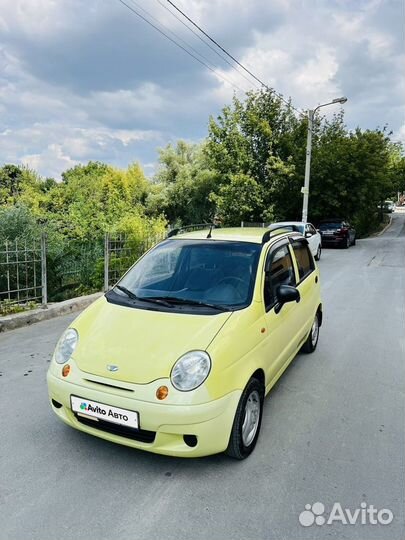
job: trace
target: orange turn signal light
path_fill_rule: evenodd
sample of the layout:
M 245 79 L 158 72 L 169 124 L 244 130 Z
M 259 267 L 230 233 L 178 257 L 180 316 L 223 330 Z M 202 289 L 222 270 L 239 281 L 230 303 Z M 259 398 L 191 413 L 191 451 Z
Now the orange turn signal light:
M 167 396 L 169 391 L 167 386 L 161 386 L 157 389 L 156 394 L 157 399 L 162 400 L 164 400 Z
M 63 377 L 67 377 L 69 374 L 71 370 L 71 368 L 69 364 L 67 364 L 63 366 L 62 371 L 62 375 Z

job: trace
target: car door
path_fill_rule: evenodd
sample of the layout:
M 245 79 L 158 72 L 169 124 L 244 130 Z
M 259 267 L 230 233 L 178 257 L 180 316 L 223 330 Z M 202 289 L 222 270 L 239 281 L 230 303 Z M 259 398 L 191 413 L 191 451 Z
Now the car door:
M 321 236 L 317 229 L 311 224 L 309 224 L 310 227 L 313 235 L 315 247 L 315 255 L 317 251 L 319 246 L 321 245 Z
M 317 233 L 315 229 L 311 224 L 307 223 L 305 227 L 305 235 L 308 241 L 311 251 L 314 256 L 316 255 L 318 249 L 319 241 Z
M 265 274 L 263 295 L 265 307 L 265 316 L 267 331 L 267 336 L 265 344 L 266 356 L 269 360 L 266 365 L 266 381 L 271 385 L 295 353 L 300 331 L 300 304 L 295 302 L 284 304 L 280 311 L 276 314 L 277 296 L 277 289 L 281 284 L 295 286 L 297 280 L 289 241 L 285 240 L 270 248 L 265 265 Z
M 342 224 L 342 228 L 343 226 L 346 230 L 347 228 L 347 236 L 349 239 L 351 243 L 352 241 L 352 229 L 350 223 L 349 223 L 346 221 L 345 220 Z
M 354 243 L 355 235 L 355 230 L 353 226 L 348 222 L 346 222 L 346 226 L 348 227 L 350 239 L 351 243 Z
M 298 278 L 296 286 L 300 293 L 300 309 L 298 313 L 299 317 L 298 325 L 300 329 L 300 342 L 304 341 L 312 325 L 318 305 L 319 294 L 318 293 L 319 285 L 318 281 L 319 279 L 318 275 L 319 271 L 316 267 L 312 254 L 306 241 L 298 238 L 292 241 L 292 247 L 298 271 Z

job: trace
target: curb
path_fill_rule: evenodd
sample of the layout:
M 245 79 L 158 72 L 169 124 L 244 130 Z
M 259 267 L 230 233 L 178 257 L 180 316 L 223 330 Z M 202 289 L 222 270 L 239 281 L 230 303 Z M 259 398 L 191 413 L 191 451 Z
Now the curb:
M 53 304 L 50 304 L 46 309 L 41 308 L 20 313 L 8 315 L 0 318 L 0 333 L 26 326 L 42 321 L 47 320 L 83 309 L 88 306 L 101 296 L 103 293 L 100 292 L 89 295 L 75 298 Z
M 392 222 L 392 215 L 391 213 L 389 217 L 389 221 L 388 224 L 376 235 L 379 236 L 380 236 L 391 226 Z

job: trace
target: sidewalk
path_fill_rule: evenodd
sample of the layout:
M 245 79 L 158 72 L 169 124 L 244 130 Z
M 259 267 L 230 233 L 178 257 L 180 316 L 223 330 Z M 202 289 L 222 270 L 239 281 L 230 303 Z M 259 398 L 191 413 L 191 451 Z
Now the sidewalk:
M 99 292 L 94 294 L 75 298 L 61 302 L 52 304 L 49 304 L 47 308 L 41 308 L 0 317 L 0 333 L 36 323 L 45 320 L 69 313 L 82 310 L 92 303 L 104 293 Z

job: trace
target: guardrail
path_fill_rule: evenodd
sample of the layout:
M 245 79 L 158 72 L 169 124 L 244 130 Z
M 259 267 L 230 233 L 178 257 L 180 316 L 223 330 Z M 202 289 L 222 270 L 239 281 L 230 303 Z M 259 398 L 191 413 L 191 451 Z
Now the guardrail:
M 47 301 L 46 254 L 46 238 L 44 234 L 40 239 L 29 242 L 26 240 L 16 240 L 12 242 L 6 241 L 0 248 L 0 303 L 4 306 L 11 306 L 18 304 L 40 303 L 46 307 Z
M 0 245 L 0 315 L 40 306 L 47 308 L 48 302 L 57 302 L 103 290 L 108 290 L 129 268 L 141 255 L 166 235 L 149 235 L 139 238 L 119 233 L 107 233 L 104 238 L 87 240 L 67 239 L 60 244 L 49 243 L 45 234 L 38 239 L 26 240 L 17 240 Z

